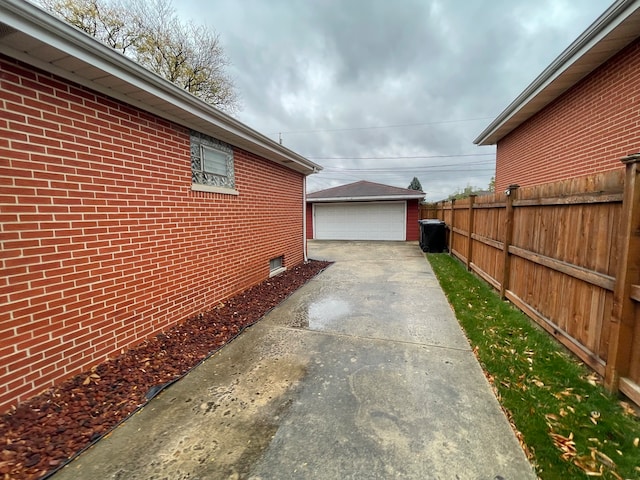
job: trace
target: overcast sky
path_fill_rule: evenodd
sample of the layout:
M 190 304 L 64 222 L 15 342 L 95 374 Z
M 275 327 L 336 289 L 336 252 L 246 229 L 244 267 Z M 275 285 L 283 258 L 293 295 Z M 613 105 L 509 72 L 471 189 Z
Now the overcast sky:
M 323 172 L 308 178 L 309 192 L 360 180 L 367 180 L 406 188 L 414 176 L 418 177 L 430 201 L 440 200 L 468 185 L 486 188 L 495 171 L 495 147 L 477 147 L 471 142 L 550 63 L 612 3 L 606 0 L 175 0 L 174 4 L 182 20 L 204 23 L 217 31 L 232 65 L 229 69 L 241 97 L 242 107 L 236 118 L 277 141 L 281 132 L 284 145 L 325 167 Z

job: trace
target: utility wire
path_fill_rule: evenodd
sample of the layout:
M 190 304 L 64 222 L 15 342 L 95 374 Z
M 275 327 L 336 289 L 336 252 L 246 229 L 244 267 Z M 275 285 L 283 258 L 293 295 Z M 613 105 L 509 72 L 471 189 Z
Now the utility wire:
M 323 129 L 296 130 L 276 132 L 271 133 L 268 135 L 285 134 L 321 133 L 330 132 L 352 131 L 363 130 L 368 130 L 379 129 L 396 128 L 420 126 L 425 126 L 454 123 L 458 123 L 482 120 L 492 119 L 495 117 L 480 117 L 476 118 L 439 121 L 431 122 L 415 123 L 399 124 L 378 126 L 356 127 L 343 128 Z
M 419 159 L 442 158 L 474 157 L 485 156 L 495 156 L 495 153 L 480 153 L 476 154 L 445 155 L 430 155 L 408 156 L 396 156 L 374 157 L 317 157 L 305 155 L 306 158 L 314 160 L 382 160 L 389 159 L 387 160 L 406 159 Z
M 395 172 L 400 171 L 412 171 L 417 170 L 428 171 L 440 169 L 444 168 L 449 169 L 456 167 L 464 166 L 465 168 L 470 167 L 477 167 L 494 168 L 493 162 L 469 162 L 462 165 L 434 165 L 391 167 L 360 168 L 340 167 L 330 167 L 324 168 L 324 171 L 333 172 L 370 172 L 391 171 Z
M 377 176 L 395 176 L 401 173 L 407 173 L 412 172 L 416 175 L 420 174 L 429 175 L 435 175 L 445 173 L 459 173 L 460 169 L 445 169 L 441 170 L 431 171 L 416 170 L 399 172 L 395 171 L 375 172 L 360 172 L 356 171 L 348 172 L 341 172 L 335 171 L 325 172 L 324 170 L 317 175 L 322 176 L 325 174 L 333 176 L 338 175 L 349 177 L 356 176 L 353 174 L 358 174 L 361 176 L 368 176 L 372 175 Z M 480 168 L 471 169 L 466 173 L 473 174 L 477 174 L 483 172 L 493 172 L 496 170 L 492 167 Z

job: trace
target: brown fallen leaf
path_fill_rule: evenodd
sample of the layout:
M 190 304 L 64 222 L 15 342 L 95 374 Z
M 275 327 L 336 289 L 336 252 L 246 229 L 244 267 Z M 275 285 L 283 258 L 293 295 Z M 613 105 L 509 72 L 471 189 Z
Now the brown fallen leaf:
M 612 459 L 602 452 L 599 451 L 594 448 L 592 450 L 595 454 L 597 460 L 610 469 L 615 470 L 617 467 L 615 463 Z
M 545 418 L 550 421 L 555 421 L 556 423 L 559 419 L 559 417 L 554 414 L 545 414 Z
M 549 434 L 555 446 L 562 452 L 561 457 L 563 460 L 568 461 L 577 455 L 577 451 L 573 439 L 573 433 L 571 432 L 568 437 L 566 437 L 556 433 L 550 432 Z
M 584 473 L 588 476 L 595 476 L 600 477 L 604 474 L 603 473 L 602 471 L 587 471 Z
M 614 471 L 610 471 L 609 473 L 614 476 L 616 480 L 624 480 L 618 473 Z
M 577 467 L 584 471 L 587 476 L 602 476 L 604 471 L 604 466 L 598 463 L 592 455 L 586 455 L 575 458 L 573 462 Z
M 566 388 L 565 390 L 553 394 L 555 398 L 556 398 L 559 400 L 563 400 L 563 397 L 567 397 L 573 395 L 573 391 L 572 393 L 573 388 Z
M 584 377 L 587 382 L 593 386 L 595 386 L 598 384 L 599 380 L 599 379 L 598 375 L 594 372 Z
M 633 416 L 637 416 L 637 413 L 635 409 L 628 403 L 624 401 L 620 401 L 619 403 L 623 409 L 623 410 L 626 415 Z

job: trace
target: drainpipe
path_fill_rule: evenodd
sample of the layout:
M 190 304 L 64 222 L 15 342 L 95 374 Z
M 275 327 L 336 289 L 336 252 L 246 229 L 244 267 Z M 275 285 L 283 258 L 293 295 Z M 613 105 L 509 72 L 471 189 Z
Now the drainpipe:
M 306 191 L 307 175 L 305 175 L 303 179 L 302 211 L 303 217 L 303 229 L 302 233 L 303 249 L 303 256 L 304 262 L 308 262 L 307 252 L 306 229 Z

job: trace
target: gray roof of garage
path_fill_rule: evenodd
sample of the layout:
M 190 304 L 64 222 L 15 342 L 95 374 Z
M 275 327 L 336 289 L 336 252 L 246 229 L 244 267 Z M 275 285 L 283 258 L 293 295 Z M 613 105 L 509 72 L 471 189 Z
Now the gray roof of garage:
M 311 203 L 316 202 L 359 201 L 369 201 L 423 199 L 425 195 L 424 192 L 381 184 L 367 181 L 360 181 L 349 184 L 335 187 L 311 193 L 307 195 L 307 201 Z

